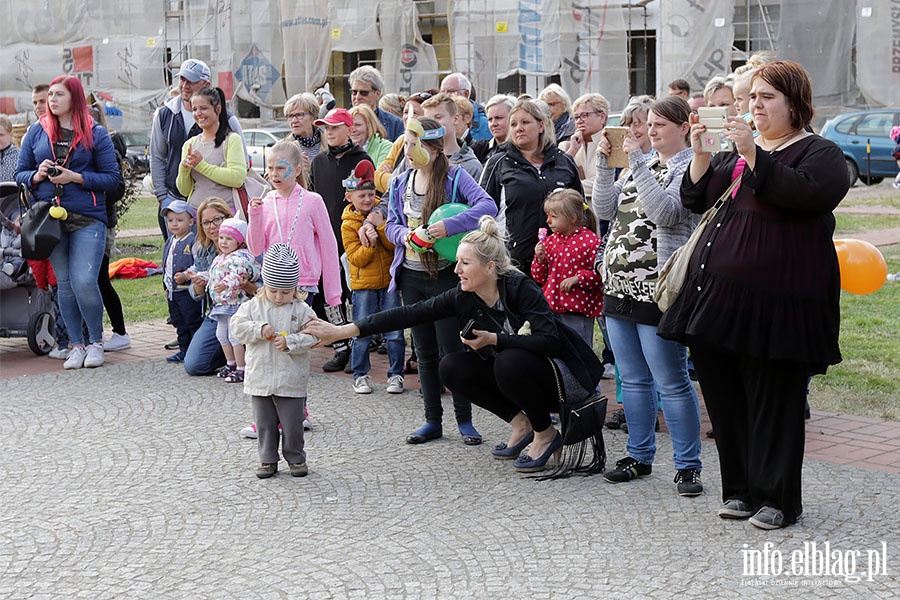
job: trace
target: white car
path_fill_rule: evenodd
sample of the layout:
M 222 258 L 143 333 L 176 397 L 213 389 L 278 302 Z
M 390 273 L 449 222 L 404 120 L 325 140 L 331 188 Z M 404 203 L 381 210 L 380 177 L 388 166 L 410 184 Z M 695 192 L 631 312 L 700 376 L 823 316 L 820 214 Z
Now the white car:
M 267 149 L 271 147 L 277 142 L 282 140 L 292 132 L 289 127 L 283 128 L 270 128 L 248 129 L 243 130 L 244 137 L 250 161 L 250 165 L 252 169 L 261 174 L 265 173 L 266 165 L 266 155 Z

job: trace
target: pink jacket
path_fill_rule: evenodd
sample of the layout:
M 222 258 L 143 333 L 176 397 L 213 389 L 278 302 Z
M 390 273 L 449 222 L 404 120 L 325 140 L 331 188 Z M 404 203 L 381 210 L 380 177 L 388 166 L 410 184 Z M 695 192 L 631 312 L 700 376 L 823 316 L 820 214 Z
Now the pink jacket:
M 274 190 L 265 195 L 262 206 L 249 207 L 247 242 L 249 249 L 256 255 L 263 254 L 270 245 L 281 242 L 286 243 L 297 252 L 300 262 L 299 286 L 316 286 L 321 276 L 323 283 L 325 299 L 328 305 L 337 306 L 341 304 L 342 287 L 337 244 L 322 196 L 296 185 L 287 200 Z M 284 237 L 279 233 L 278 220 Z M 298 202 L 301 208 L 297 216 Z

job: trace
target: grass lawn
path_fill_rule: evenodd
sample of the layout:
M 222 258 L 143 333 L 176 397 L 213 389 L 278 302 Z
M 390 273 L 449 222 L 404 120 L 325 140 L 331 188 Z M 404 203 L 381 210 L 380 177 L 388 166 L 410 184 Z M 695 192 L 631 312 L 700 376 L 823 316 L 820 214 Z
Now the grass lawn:
M 150 195 L 139 197 L 122 217 L 117 226 L 118 231 L 141 229 L 158 229 L 157 214 L 159 205 L 155 196 Z
M 841 325 L 840 346 L 844 361 L 828 370 L 828 374 L 813 378 L 809 403 L 814 407 L 827 411 L 900 421 L 900 310 L 900 283 L 888 281 L 878 292 L 867 295 L 857 295 L 841 292 Z M 900 244 L 881 248 L 891 274 L 900 271 Z
M 122 302 L 126 323 L 140 322 L 154 320 L 165 320 L 168 316 L 168 309 L 161 275 L 136 279 L 113 279 L 113 284 Z M 162 238 L 158 236 L 151 238 L 133 238 L 117 240 L 116 245 L 120 252 L 117 258 L 135 257 L 154 262 L 160 266 L 162 262 Z M 153 203 L 157 204 L 154 197 Z
M 839 213 L 835 215 L 836 222 L 835 235 L 840 236 L 856 233 L 862 233 L 875 230 L 900 228 L 900 215 L 866 215 L 844 214 Z

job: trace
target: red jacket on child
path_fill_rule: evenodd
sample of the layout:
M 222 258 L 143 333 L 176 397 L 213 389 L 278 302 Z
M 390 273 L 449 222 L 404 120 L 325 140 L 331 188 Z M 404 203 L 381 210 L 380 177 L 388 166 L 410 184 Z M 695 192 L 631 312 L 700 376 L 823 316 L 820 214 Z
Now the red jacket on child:
M 545 298 L 553 311 L 557 313 L 573 313 L 590 317 L 597 317 L 602 315 L 603 302 L 602 279 L 593 269 L 594 258 L 601 243 L 600 238 L 587 228 L 579 227 L 573 233 L 566 235 L 554 233 L 543 240 L 546 261 L 539 261 L 536 257 L 531 264 L 532 278 L 542 287 Z M 576 275 L 580 281 L 570 292 L 563 292 L 560 285 L 563 280 Z

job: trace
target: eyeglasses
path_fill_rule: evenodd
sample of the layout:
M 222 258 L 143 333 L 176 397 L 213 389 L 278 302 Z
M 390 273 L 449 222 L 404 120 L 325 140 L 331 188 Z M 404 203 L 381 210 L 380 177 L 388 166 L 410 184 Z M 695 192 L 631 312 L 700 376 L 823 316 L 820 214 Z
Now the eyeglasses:
M 602 114 L 601 112 L 595 111 L 580 113 L 573 115 L 574 121 L 579 121 L 587 119 L 589 116 Z
M 208 228 L 214 226 L 219 226 L 227 218 L 224 216 L 219 216 L 210 220 L 202 221 L 200 225 L 204 228 Z
M 368 97 L 375 90 L 361 90 L 351 89 L 351 95 L 353 96 L 357 96 Z
M 292 113 L 287 115 L 287 120 L 291 121 L 292 120 L 299 120 L 304 118 L 310 115 L 310 113 L 306 112 L 295 112 L 297 113 Z

